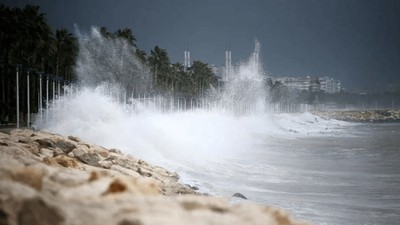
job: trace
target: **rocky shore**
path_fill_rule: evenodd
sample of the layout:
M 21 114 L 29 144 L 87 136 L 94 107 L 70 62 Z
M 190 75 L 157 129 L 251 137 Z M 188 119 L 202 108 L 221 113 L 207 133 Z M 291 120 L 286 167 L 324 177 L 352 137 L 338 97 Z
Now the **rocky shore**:
M 35 132 L 31 130 L 22 130 L 16 129 L 7 134 L 0 132 L 0 225 L 6 224 L 13 225 L 101 225 L 105 225 L 200 224 L 246 224 L 297 225 L 310 223 L 293 219 L 286 210 L 258 205 L 253 203 L 232 204 L 226 199 L 208 196 L 198 193 L 190 187 L 178 182 L 179 178 L 177 174 L 153 165 L 129 155 L 125 155 L 116 149 L 106 149 L 100 146 L 83 142 L 79 138 L 71 136 L 65 137 L 47 132 Z
M 321 118 L 328 119 L 335 119 L 344 121 L 355 122 L 395 122 L 400 121 L 400 110 L 358 110 L 356 111 L 316 111 L 312 112 L 312 113 L 321 117 Z

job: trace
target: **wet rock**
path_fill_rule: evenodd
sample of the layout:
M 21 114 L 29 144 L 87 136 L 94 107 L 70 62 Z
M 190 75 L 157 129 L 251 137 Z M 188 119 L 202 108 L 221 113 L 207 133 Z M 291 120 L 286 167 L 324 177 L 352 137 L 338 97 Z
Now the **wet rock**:
M 65 153 L 67 154 L 72 151 L 72 150 L 76 148 L 76 145 L 68 141 L 63 140 L 60 140 L 56 141 L 54 145 L 59 148 Z
M 84 163 L 92 166 L 99 167 L 100 167 L 100 164 L 97 162 L 101 160 L 101 159 L 98 154 L 94 153 L 86 153 L 82 155 L 75 155 L 75 157 Z
M 58 148 L 54 148 L 56 149 L 53 149 L 53 156 L 65 155 L 65 151 L 64 153 L 61 149 Z
M 137 172 L 141 175 L 147 177 L 151 177 L 152 175 L 152 173 L 150 171 L 143 169 L 140 167 L 138 167 Z
M 48 148 L 52 148 L 54 147 L 54 143 L 51 139 L 45 138 L 43 139 L 37 139 L 36 141 L 40 146 L 41 147 Z
M 121 150 L 112 148 L 113 149 L 109 149 L 109 152 L 117 153 L 118 154 L 122 154 Z
M 78 137 L 72 136 L 68 136 L 68 139 L 75 142 L 81 142 L 81 141 Z
M 196 186 L 194 186 L 187 184 L 186 184 L 189 188 L 195 191 L 196 191 L 200 189 Z
M 240 193 L 236 193 L 232 195 L 232 197 L 236 197 L 244 199 L 248 199 L 242 194 Z
M 64 223 L 64 217 L 59 209 L 46 203 L 45 201 L 39 198 L 32 198 L 34 199 L 29 199 L 23 202 L 22 207 L 18 214 L 18 224 L 21 225 L 60 225 Z

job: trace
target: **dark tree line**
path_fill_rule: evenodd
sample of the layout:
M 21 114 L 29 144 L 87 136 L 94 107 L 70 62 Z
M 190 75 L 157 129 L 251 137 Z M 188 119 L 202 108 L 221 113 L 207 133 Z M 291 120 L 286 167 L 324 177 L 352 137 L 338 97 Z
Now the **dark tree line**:
M 135 56 L 149 69 L 152 76 L 151 82 L 152 84 L 151 93 L 156 94 L 164 94 L 190 98 L 196 98 L 204 96 L 210 88 L 216 88 L 218 84 L 218 78 L 212 71 L 212 70 L 208 64 L 201 61 L 194 61 L 191 67 L 186 68 L 180 63 L 171 63 L 166 49 L 160 48 L 159 46 L 155 46 L 148 55 L 145 51 L 138 48 L 137 42 L 132 30 L 127 28 L 118 30 L 115 32 L 110 32 L 104 27 L 100 28 L 100 32 L 104 37 L 113 39 L 117 38 L 126 40 L 128 44 L 135 48 Z
M 30 80 L 31 92 L 31 112 L 36 113 L 38 109 L 38 89 L 39 83 L 38 74 L 55 74 L 49 78 L 67 81 L 76 81 L 75 66 L 79 50 L 78 39 L 66 29 L 53 30 L 47 22 L 45 14 L 41 12 L 39 6 L 27 5 L 23 8 L 10 8 L 0 4 L 0 75 L 1 89 L 0 98 L 1 120 L 8 116 L 10 121 L 15 120 L 14 116 L 16 111 L 16 67 L 20 65 L 20 100 L 21 104 L 20 109 L 22 115 L 26 114 L 26 94 L 27 80 L 26 76 L 29 70 L 31 76 Z M 197 98 L 205 95 L 209 89 L 216 88 L 218 80 L 207 63 L 195 60 L 190 68 L 185 68 L 179 63 L 171 64 L 167 51 L 157 45 L 148 53 L 138 48 L 137 41 L 131 29 L 120 29 L 115 32 L 110 32 L 103 26 L 100 31 L 104 37 L 122 39 L 135 49 L 135 55 L 149 70 L 152 76 L 151 93 L 156 94 L 164 94 L 190 98 Z M 47 77 L 42 75 L 44 81 Z
M 64 29 L 53 30 L 48 24 L 44 13 L 41 12 L 39 6 L 27 5 L 23 9 L 17 8 L 10 8 L 0 4 L 0 88 L 1 90 L 0 95 L 1 121 L 7 120 L 11 121 L 15 119 L 16 105 L 15 101 L 16 97 L 16 67 L 19 66 L 20 76 L 20 80 L 19 84 L 21 105 L 20 110 L 22 115 L 26 113 L 26 94 L 27 80 L 26 75 L 29 70 L 31 76 L 30 80 L 31 92 L 31 104 L 32 112 L 37 112 L 38 92 L 38 74 L 57 74 L 58 80 L 74 80 L 74 66 L 78 50 L 78 44 L 77 40 L 68 30 Z M 48 78 L 43 75 L 43 80 Z M 53 80 L 57 77 L 51 76 Z

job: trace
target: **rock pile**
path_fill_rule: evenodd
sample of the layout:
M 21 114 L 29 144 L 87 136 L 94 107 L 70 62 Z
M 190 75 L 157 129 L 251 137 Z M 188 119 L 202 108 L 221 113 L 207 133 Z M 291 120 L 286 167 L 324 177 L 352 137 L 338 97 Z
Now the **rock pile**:
M 100 146 L 86 143 L 75 137 L 65 137 L 47 132 L 38 132 L 17 129 L 12 131 L 8 134 L 0 133 L 0 224 L 19 225 L 75 225 L 86 224 L 129 225 L 162 224 L 243 224 L 309 224 L 293 219 L 285 210 L 253 204 L 232 205 L 225 199 L 198 194 L 191 188 L 178 182 L 179 176 L 160 167 L 154 166 L 132 156 L 126 156 L 116 149 L 106 149 Z
M 366 110 L 362 110 L 358 111 L 316 111 L 312 113 L 326 119 L 334 119 L 352 122 L 389 122 L 400 121 L 400 110 L 371 110 L 365 111 Z

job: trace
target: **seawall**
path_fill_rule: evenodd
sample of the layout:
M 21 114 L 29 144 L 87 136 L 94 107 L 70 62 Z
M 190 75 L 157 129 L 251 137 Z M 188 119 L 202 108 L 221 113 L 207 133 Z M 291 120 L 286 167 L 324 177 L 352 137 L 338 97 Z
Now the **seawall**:
M 392 109 L 390 110 L 364 110 L 342 111 L 313 111 L 312 113 L 321 117 L 325 119 L 335 119 L 344 121 L 355 122 L 400 122 L 400 109 Z

